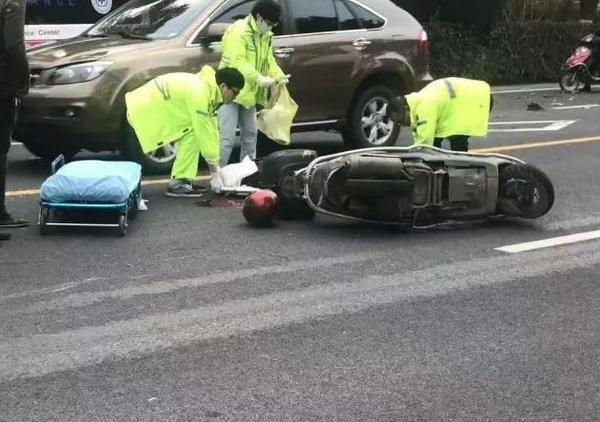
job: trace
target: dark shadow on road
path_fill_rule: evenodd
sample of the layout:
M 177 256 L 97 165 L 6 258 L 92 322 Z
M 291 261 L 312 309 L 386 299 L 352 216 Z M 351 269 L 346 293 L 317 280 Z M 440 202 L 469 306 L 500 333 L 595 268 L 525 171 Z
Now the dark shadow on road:
M 414 229 L 406 225 L 386 225 L 357 222 L 326 216 L 319 216 L 313 220 L 284 220 L 279 222 L 278 229 L 300 229 L 307 234 L 313 233 L 319 237 L 328 236 L 344 238 L 378 239 L 393 238 L 400 236 L 404 238 L 420 238 L 427 235 L 434 234 L 444 235 L 465 232 L 481 232 L 500 231 L 504 234 L 520 234 L 526 232 L 534 233 L 546 231 L 539 224 L 533 221 L 522 220 L 514 218 L 498 218 L 477 222 L 468 222 L 452 224 L 441 224 L 436 227 L 425 229 Z M 251 226 L 247 228 L 252 231 Z

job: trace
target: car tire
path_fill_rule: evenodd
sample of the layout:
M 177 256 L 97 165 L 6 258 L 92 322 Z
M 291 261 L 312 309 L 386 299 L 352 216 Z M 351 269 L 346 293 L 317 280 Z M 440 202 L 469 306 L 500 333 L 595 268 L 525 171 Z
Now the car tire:
M 69 161 L 81 150 L 76 147 L 63 147 L 54 144 L 50 145 L 38 143 L 22 143 L 28 151 L 34 155 L 46 161 L 51 162 L 55 159 L 62 153 L 65 157 L 65 161 Z
M 392 89 L 382 85 L 374 85 L 367 88 L 359 94 L 352 107 L 349 113 L 347 127 L 342 133 L 345 142 L 349 147 L 360 148 L 394 146 L 400 133 L 400 126 L 395 124 L 389 119 L 385 117 L 385 112 L 387 105 L 396 94 Z
M 169 145 L 150 154 L 144 154 L 141 148 L 140 143 L 133 129 L 127 123 L 124 132 L 124 144 L 121 152 L 124 158 L 137 162 L 142 166 L 144 174 L 155 175 L 168 174 L 171 170 L 176 157 L 177 147 L 176 143 Z
M 553 205 L 555 196 L 553 184 L 545 173 L 530 164 L 509 164 L 500 169 L 499 180 L 498 207 L 498 213 L 530 219 L 539 218 L 547 213 Z

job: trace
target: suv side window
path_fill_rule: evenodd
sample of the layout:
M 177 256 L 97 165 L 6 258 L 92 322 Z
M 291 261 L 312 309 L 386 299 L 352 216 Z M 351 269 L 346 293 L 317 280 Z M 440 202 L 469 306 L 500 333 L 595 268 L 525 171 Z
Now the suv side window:
M 231 7 L 226 10 L 213 21 L 213 23 L 227 23 L 231 24 L 240 19 L 246 18 L 251 12 L 257 0 L 246 0 Z M 281 35 L 282 24 L 274 26 L 273 31 L 274 35 Z
M 348 6 L 354 15 L 356 16 L 360 23 L 362 28 L 367 29 L 375 29 L 380 28 L 384 26 L 385 22 L 382 18 L 378 16 L 356 3 L 352 1 L 347 1 Z
M 247 0 L 249 1 L 244 1 L 233 6 L 224 11 L 224 12 L 213 21 L 215 23 L 233 23 L 239 19 L 243 19 L 248 16 L 251 12 L 253 7 L 257 0 Z
M 334 2 L 338 17 L 339 21 L 339 30 L 354 30 L 361 29 L 361 27 L 355 16 L 352 13 L 344 0 L 334 0 Z
M 303 0 L 288 2 L 289 6 L 291 19 L 294 29 L 294 33 L 298 34 L 311 33 L 338 31 L 338 21 L 336 11 L 334 5 L 333 0 Z

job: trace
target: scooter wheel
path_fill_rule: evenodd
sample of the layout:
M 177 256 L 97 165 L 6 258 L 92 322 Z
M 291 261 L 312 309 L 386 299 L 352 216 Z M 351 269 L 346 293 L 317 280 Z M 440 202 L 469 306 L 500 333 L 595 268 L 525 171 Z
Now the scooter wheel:
M 567 93 L 573 93 L 578 92 L 580 87 L 581 83 L 579 76 L 579 72 L 577 68 L 570 68 L 565 70 L 561 71 L 559 78 L 559 83 L 561 90 Z
M 553 205 L 555 196 L 552 183 L 546 174 L 532 165 L 526 164 L 511 164 L 501 168 L 499 178 L 498 211 L 502 214 L 515 216 L 530 219 L 538 218 L 544 215 L 550 210 Z

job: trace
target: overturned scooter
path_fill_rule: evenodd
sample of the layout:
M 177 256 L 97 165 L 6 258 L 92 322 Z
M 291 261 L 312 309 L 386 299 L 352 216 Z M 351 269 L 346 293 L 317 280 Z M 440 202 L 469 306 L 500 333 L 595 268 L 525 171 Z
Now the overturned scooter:
M 554 188 L 548 176 L 539 169 L 516 158 L 498 154 L 467 153 L 446 151 L 435 147 L 385 147 L 354 150 L 317 158 L 313 150 L 283 150 L 267 156 L 261 166 L 261 190 L 246 198 L 244 214 L 251 225 L 264 225 L 275 222 L 276 214 L 282 218 L 311 218 L 315 212 L 362 222 L 411 226 L 418 229 L 429 228 L 450 221 L 469 221 L 498 216 L 510 216 L 533 219 L 543 216 L 551 209 L 554 201 Z M 264 189 L 272 191 L 275 195 L 265 193 Z M 270 218 L 265 218 L 265 213 L 271 213 Z

